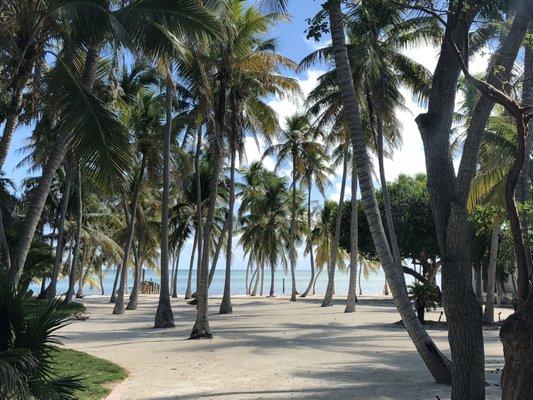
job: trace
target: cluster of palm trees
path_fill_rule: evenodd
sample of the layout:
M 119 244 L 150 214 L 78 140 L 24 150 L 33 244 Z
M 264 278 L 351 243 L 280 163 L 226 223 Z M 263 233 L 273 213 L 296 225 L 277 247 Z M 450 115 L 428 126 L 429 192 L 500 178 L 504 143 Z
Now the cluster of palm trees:
M 478 303 L 470 282 L 472 264 L 469 245 L 468 204 L 501 196 L 508 211 L 518 269 L 518 289 L 521 311 L 528 319 L 533 311 L 529 267 L 514 199 L 515 186 L 520 185 L 520 202 L 527 202 L 529 185 L 527 171 L 532 140 L 527 135 L 528 112 L 509 93 L 512 68 L 531 21 L 532 7 L 527 0 L 517 1 L 510 10 L 499 2 L 425 2 L 370 0 L 357 2 L 329 0 L 310 22 L 309 38 L 330 34 L 332 43 L 312 53 L 298 64 L 277 52 L 276 41 L 269 37 L 279 23 L 287 20 L 285 0 L 268 0 L 252 4 L 239 0 L 92 0 L 88 1 L 10 0 L 0 2 L 0 123 L 4 125 L 0 145 L 0 169 L 4 164 L 17 127 L 24 123 L 33 129 L 21 164 L 40 177 L 27 180 L 22 198 L 14 197 L 4 177 L 0 210 L 0 253 L 11 284 L 26 289 L 33 276 L 42 277 L 41 297 L 56 298 L 59 276 L 70 277 L 65 302 L 82 293 L 84 284 L 100 285 L 107 268 L 116 270 L 111 298 L 115 315 L 137 308 L 143 267 L 160 268 L 161 285 L 154 327 L 174 327 L 170 298 L 177 295 L 177 273 L 183 247 L 192 240 L 186 298 L 195 297 L 197 316 L 190 338 L 209 338 L 208 293 L 220 253 L 225 251 L 225 285 L 220 314 L 231 313 L 232 250 L 236 236 L 248 259 L 252 278 L 246 282 L 251 294 L 263 293 L 265 267 L 271 269 L 270 295 L 274 295 L 274 276 L 277 266 L 290 268 L 292 302 L 298 294 L 295 273 L 299 245 L 304 243 L 311 267 L 309 284 L 301 295 L 307 297 L 324 265 L 329 278 L 322 306 L 333 305 L 335 270 L 349 266 L 350 282 L 346 312 L 355 310 L 358 257 L 358 220 L 356 196 L 359 190 L 370 232 L 396 306 L 420 356 L 438 382 L 452 383 L 454 399 L 483 399 L 483 343 Z M 402 144 L 396 112 L 405 108 L 404 91 L 429 109 L 416 119 L 424 141 L 430 198 L 443 266 L 443 302 L 450 325 L 451 362 L 442 355 L 417 318 L 408 295 L 385 176 L 384 159 Z M 280 123 L 268 100 L 272 96 L 301 97 L 301 90 L 293 74 L 318 62 L 330 67 L 306 99 L 306 109 Z M 438 65 L 433 74 L 403 52 L 404 47 L 422 43 L 442 45 Z M 468 72 L 468 58 L 494 40 L 501 44 L 483 81 Z M 276 157 L 276 171 L 267 171 L 259 161 L 242 169 L 247 136 L 268 143 L 263 157 Z M 324 192 L 337 167 L 343 171 L 338 206 L 326 203 L 318 213 L 312 206 L 312 191 Z M 344 200 L 349 175 L 351 183 L 350 252 L 339 248 Z M 453 119 L 465 121 L 465 134 L 454 143 L 462 146 L 461 164 L 456 174 L 452 161 Z M 462 116 L 453 113 L 460 72 L 470 86 Z M 370 152 L 375 155 L 384 210 L 378 208 Z M 134 285 L 126 305 L 127 281 L 132 272 Z M 283 166 L 290 166 L 289 178 L 275 174 Z M 495 102 L 503 106 L 498 115 L 491 115 Z M 192 287 L 192 272 L 197 271 L 195 294 Z M 532 88 L 524 81 L 524 100 Z M 525 75 L 531 77 L 532 65 L 526 65 Z M 531 50 L 527 50 L 525 63 L 531 62 Z M 506 376 L 507 389 L 513 377 Z

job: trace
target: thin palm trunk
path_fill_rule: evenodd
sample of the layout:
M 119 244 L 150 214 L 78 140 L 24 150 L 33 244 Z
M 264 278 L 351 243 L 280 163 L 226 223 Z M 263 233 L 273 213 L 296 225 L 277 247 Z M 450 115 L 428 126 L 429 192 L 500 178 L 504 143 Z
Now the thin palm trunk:
M 261 275 L 260 292 L 260 296 L 263 296 L 264 294 L 264 265 L 262 265 L 261 270 Z
M 331 258 L 329 263 L 328 274 L 328 283 L 324 299 L 323 298 L 322 307 L 333 306 L 333 300 L 336 264 L 338 255 L 339 242 L 341 230 L 342 217 L 347 176 L 349 153 L 349 147 L 346 143 L 343 155 L 343 168 L 341 186 L 339 201 L 336 218 L 336 223 L 334 240 L 332 244 Z
M 358 295 L 361 296 L 363 295 L 361 283 L 361 277 L 363 268 L 361 266 L 359 269 L 358 276 L 358 280 L 357 278 L 358 284 Z
M 233 312 L 231 300 L 231 278 L 232 256 L 233 223 L 234 215 L 235 193 L 235 162 L 236 156 L 234 147 L 230 144 L 230 168 L 229 199 L 228 218 L 227 216 L 228 224 L 227 251 L 224 287 L 223 296 L 219 312 L 221 314 L 229 314 Z M 223 240 L 222 236 L 219 241 Z
M 43 168 L 42 174 L 34 191 L 30 202 L 28 206 L 28 212 L 19 232 L 20 232 L 19 239 L 12 255 L 11 266 L 9 278 L 13 286 L 17 286 L 21 276 L 31 244 L 47 198 L 50 191 L 51 184 L 57 170 L 63 161 L 74 133 L 70 132 L 62 132 L 54 143 L 50 152 L 47 160 Z M 88 90 L 92 90 L 96 79 L 96 75 L 99 59 L 99 44 L 90 44 L 86 59 L 82 78 L 82 82 Z
M 229 228 L 229 217 L 224 223 L 222 231 L 220 234 L 213 259 L 209 273 L 209 277 L 208 282 L 210 287 L 213 280 L 216 269 L 218 262 L 219 256 L 223 245 L 224 239 L 225 238 Z
M 350 313 L 355 311 L 355 304 L 357 300 L 356 290 L 357 286 L 358 252 L 358 217 L 356 196 L 358 187 L 357 180 L 357 172 L 355 168 L 352 168 L 351 185 L 351 191 L 352 195 L 351 200 L 350 236 L 350 250 L 349 283 L 345 313 Z
M 484 312 L 483 317 L 483 322 L 490 324 L 494 323 L 494 300 L 496 280 L 496 275 L 498 251 L 499 224 L 495 223 L 495 225 L 492 230 L 491 239 L 489 263 L 488 267 L 487 286 L 487 295 L 486 299 Z
M 389 191 L 388 190 L 385 172 L 384 159 L 384 150 L 383 143 L 384 139 L 383 134 L 383 124 L 379 115 L 379 110 L 377 110 L 377 149 L 380 179 L 386 223 L 387 224 L 389 244 L 396 264 L 400 281 L 405 287 L 405 280 L 403 272 L 402 263 L 399 247 L 396 235 L 392 213 Z
M 129 215 L 130 213 L 127 229 L 128 235 L 124 247 L 123 261 L 122 262 L 119 288 L 116 294 L 116 302 L 113 310 L 113 314 L 122 314 L 125 312 L 124 301 L 124 296 L 127 283 L 127 276 L 130 253 L 133 241 L 135 229 L 137 209 L 146 163 L 146 157 L 144 152 L 141 157 L 141 164 L 133 195 Z M 128 213 L 126 209 L 124 213 Z
M 81 243 L 81 230 L 83 215 L 82 190 L 82 179 L 81 170 L 78 165 L 77 182 L 77 191 L 76 195 L 77 205 L 77 213 L 75 237 L 75 242 L 73 251 L 72 256 L 72 261 L 69 276 L 69 285 L 63 304 L 68 304 L 72 303 L 74 293 L 74 289 L 76 274 L 78 267 L 79 252 Z
M 312 236 L 311 229 L 311 223 L 312 219 L 311 212 L 311 184 L 309 184 L 308 194 L 307 209 L 307 231 L 308 245 L 310 261 L 311 275 L 309 284 L 305 291 L 300 297 L 306 297 L 309 293 L 312 288 L 314 282 L 315 276 L 315 269 L 314 256 Z
M 249 282 L 248 277 L 249 279 L 250 264 L 248 263 L 246 268 L 245 275 L 245 287 L 246 293 L 244 294 L 249 295 L 250 293 L 249 286 Z
M 191 298 L 192 288 L 192 276 L 195 257 L 195 255 L 199 238 L 198 232 L 196 229 L 195 234 L 193 241 L 193 247 L 192 249 L 190 263 L 188 275 L 187 286 L 185 293 L 185 299 L 189 299 Z
M 395 261 L 390 251 L 381 218 L 373 186 L 370 164 L 363 135 L 363 129 L 346 46 L 343 18 L 340 2 L 335 0 L 329 2 L 327 6 L 329 15 L 333 50 L 339 86 L 345 110 L 351 110 L 344 113 L 355 150 L 353 157 L 357 170 L 363 203 L 375 246 L 391 288 L 396 306 L 402 318 L 403 323 L 423 360 L 437 382 L 451 383 L 450 363 L 438 349 L 419 321 L 412 307 L 407 293 L 399 280 Z
M 87 243 L 85 243 L 83 251 L 83 254 L 82 261 L 79 268 L 80 272 L 78 279 L 78 289 L 77 289 L 75 297 L 78 298 L 83 298 L 83 287 L 87 277 L 88 277 L 90 267 L 85 268 L 86 264 L 87 252 Z
M 313 283 L 313 285 L 312 294 L 315 295 L 316 293 L 316 283 L 318 279 L 318 278 L 321 273 L 323 269 L 324 268 L 321 268 L 316 275 L 315 279 Z
M 173 299 L 178 297 L 178 288 L 177 290 L 178 284 L 178 272 L 180 259 L 181 251 L 181 246 L 179 246 L 176 252 L 175 257 L 174 271 L 172 285 L 173 289 L 172 294 Z
M 259 284 L 261 277 L 261 265 L 258 264 L 256 268 L 256 270 L 254 274 L 255 276 L 255 280 L 254 287 L 251 293 L 252 298 L 253 297 L 257 296 L 257 292 L 259 285 Z
M 293 162 L 292 173 L 292 204 L 291 211 L 290 234 L 290 254 L 291 282 L 292 285 L 290 301 L 296 301 L 296 293 L 297 295 L 296 283 L 295 271 L 296 265 L 296 247 L 295 249 L 296 233 L 295 231 L 296 227 L 296 179 L 295 152 L 293 152 L 293 156 L 292 158 Z
M 132 252 L 134 260 L 134 280 L 133 285 L 128 304 L 126 307 L 126 310 L 136 310 L 138 306 L 139 290 L 140 292 L 141 265 L 139 257 L 139 253 L 140 243 L 136 246 L 134 241 L 132 241 Z
M 197 229 L 198 235 L 197 250 L 198 252 L 196 273 L 196 292 L 191 296 L 196 298 L 200 281 L 200 276 L 202 257 L 203 243 L 202 212 L 202 197 L 201 178 L 200 163 L 201 147 L 202 143 L 201 138 L 201 128 L 197 128 L 197 144 L 196 148 L 195 159 L 196 189 L 196 200 L 197 202 L 196 207 Z
M 274 297 L 275 289 L 275 265 L 273 264 L 271 264 L 271 274 L 270 291 L 269 296 L 272 297 Z
M 0 251 L 2 255 L 2 259 L 0 259 L 3 263 L 5 268 L 9 271 L 11 267 L 11 260 L 10 251 L 5 232 L 4 226 L 3 213 L 0 207 Z
M 172 129 L 172 102 L 174 90 L 174 83 L 172 79 L 171 73 L 167 66 L 165 105 L 166 113 L 166 123 L 164 135 L 163 154 L 163 182 L 162 205 L 161 228 L 161 260 L 160 264 L 161 270 L 161 282 L 158 305 L 155 317 L 154 328 L 169 328 L 175 326 L 170 302 L 169 285 L 169 204 L 170 178 L 170 153 Z
M 2 169 L 6 160 L 15 130 L 18 124 L 20 114 L 22 106 L 24 87 L 27 81 L 27 78 L 20 80 L 14 89 L 9 107 L 7 113 L 3 134 L 0 140 L 0 170 Z
M 48 287 L 48 299 L 52 300 L 56 295 L 57 282 L 61 268 L 63 260 L 64 238 L 65 224 L 68 207 L 72 177 L 72 173 L 67 167 L 66 169 L 65 186 L 63 192 L 60 205 L 60 211 L 58 232 L 58 236 L 56 246 L 56 251 L 50 283 Z

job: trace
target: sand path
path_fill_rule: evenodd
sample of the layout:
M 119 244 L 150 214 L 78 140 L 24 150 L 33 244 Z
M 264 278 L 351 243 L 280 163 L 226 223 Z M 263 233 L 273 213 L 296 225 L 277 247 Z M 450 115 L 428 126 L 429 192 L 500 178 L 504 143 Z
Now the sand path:
M 212 299 L 210 320 L 215 340 L 187 341 L 196 310 L 182 300 L 172 300 L 177 328 L 168 330 L 152 330 L 157 297 L 141 296 L 139 309 L 120 316 L 112 315 L 112 307 L 105 298 L 93 297 L 84 299 L 90 318 L 86 321 L 77 321 L 62 330 L 67 346 L 113 361 L 129 370 L 131 375 L 120 387 L 122 400 L 144 399 L 157 400 L 191 399 L 246 400 L 257 399 L 311 399 L 332 400 L 336 399 L 379 400 L 391 399 L 412 400 L 449 399 L 449 388 L 433 382 L 404 330 L 391 324 L 400 319 L 390 301 L 363 298 L 355 314 L 344 314 L 341 302 L 330 308 L 320 308 L 320 298 L 311 298 L 292 303 L 286 298 L 234 298 L 234 315 L 217 315 L 220 299 Z M 485 331 L 485 337 L 488 399 L 499 399 L 499 374 L 493 371 L 502 367 L 502 351 L 496 331 Z M 448 353 L 446 331 L 432 330 L 431 334 L 441 349 Z M 439 313 L 429 313 L 428 317 L 436 319 Z

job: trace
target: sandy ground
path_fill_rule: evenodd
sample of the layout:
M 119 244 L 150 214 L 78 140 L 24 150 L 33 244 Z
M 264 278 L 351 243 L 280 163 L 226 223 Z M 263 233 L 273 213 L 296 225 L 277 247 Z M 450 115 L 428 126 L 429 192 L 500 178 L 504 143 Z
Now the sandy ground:
M 234 298 L 234 315 L 217 315 L 219 299 L 210 300 L 210 322 L 215 338 L 211 340 L 187 341 L 196 310 L 182 300 L 172 300 L 176 329 L 156 330 L 152 328 L 157 298 L 152 296 L 141 296 L 139 309 L 120 316 L 112 315 L 112 307 L 105 298 L 91 297 L 84 300 L 90 318 L 86 321 L 76 321 L 61 331 L 67 346 L 116 362 L 130 371 L 130 376 L 121 386 L 122 399 L 170 400 L 175 399 L 306 399 L 409 400 L 450 399 L 449 388 L 433 382 L 403 328 L 393 325 L 399 318 L 391 302 L 378 299 L 362 298 L 354 314 L 344 314 L 344 303 L 340 299 L 334 307 L 320 308 L 320 298 L 311 298 L 292 303 L 285 298 Z M 485 340 L 488 400 L 500 398 L 498 368 L 502 368 L 502 351 L 496 330 L 485 331 Z M 445 330 L 431 330 L 431 335 L 443 351 L 449 352 Z M 427 315 L 433 319 L 438 318 L 438 312 Z

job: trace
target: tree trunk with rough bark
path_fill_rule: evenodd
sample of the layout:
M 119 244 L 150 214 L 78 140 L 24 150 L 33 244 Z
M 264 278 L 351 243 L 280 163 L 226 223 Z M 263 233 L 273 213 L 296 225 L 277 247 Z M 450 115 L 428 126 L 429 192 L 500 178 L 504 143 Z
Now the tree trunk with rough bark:
M 139 256 L 139 250 L 140 246 L 139 241 L 137 247 L 133 241 L 132 244 L 132 252 L 134 259 L 134 280 L 132 290 L 130 294 L 129 302 L 126 307 L 126 310 L 136 310 L 138 306 L 138 302 L 140 289 L 140 284 L 142 269 L 142 263 Z
M 496 272 L 497 268 L 498 246 L 499 233 L 500 229 L 499 224 L 495 222 L 495 225 L 492 230 L 490 252 L 487 281 L 487 292 L 483 317 L 483 322 L 490 324 L 494 323 L 494 306 L 495 298 Z
M 356 289 L 357 285 L 358 254 L 358 221 L 357 202 L 356 197 L 358 188 L 357 173 L 356 168 L 352 168 L 351 185 L 351 194 L 352 192 L 351 203 L 350 230 L 350 254 L 349 277 L 349 283 L 346 306 L 344 312 L 347 313 L 355 312 L 355 305 L 357 301 Z
M 176 252 L 175 257 L 174 272 L 172 280 L 172 297 L 177 299 L 178 295 L 178 288 L 177 290 L 178 284 L 177 282 L 178 278 L 178 274 L 179 264 L 181 252 L 181 248 L 180 246 Z
M 234 147 L 231 146 L 230 153 L 230 177 L 228 213 L 228 227 L 227 248 L 226 261 L 225 276 L 223 296 L 219 312 L 221 314 L 231 314 L 233 310 L 231 302 L 231 278 L 232 256 L 233 223 L 234 215 L 235 193 L 235 160 L 236 156 Z M 224 240 L 222 235 L 219 240 L 220 241 Z
M 50 300 L 55 299 L 57 282 L 63 261 L 64 236 L 66 216 L 68 211 L 68 206 L 72 177 L 72 172 L 66 167 L 66 177 L 65 186 L 63 191 L 60 205 L 60 209 L 58 233 L 54 263 L 50 283 L 48 287 L 48 299 Z
M 439 350 L 420 323 L 411 305 L 408 295 L 399 279 L 395 262 L 389 248 L 376 199 L 373 184 L 369 159 L 363 134 L 363 128 L 361 119 L 349 61 L 344 30 L 343 17 L 339 0 L 330 0 L 326 5 L 330 20 L 331 35 L 338 82 L 345 110 L 351 111 L 344 113 L 355 150 L 353 157 L 356 165 L 365 213 L 367 218 L 375 246 L 391 288 L 396 306 L 404 324 L 417 350 L 431 373 L 437 382 L 447 383 L 451 382 L 450 363 Z
M 271 271 L 271 275 L 270 290 L 269 295 L 270 297 L 274 297 L 275 295 L 275 265 L 272 264 L 270 267 Z
M 7 113 L 2 137 L 0 139 L 0 171 L 3 167 L 7 157 L 14 133 L 17 127 L 22 106 L 24 89 L 28 80 L 29 72 L 26 77 L 19 79 L 14 89 L 11 100 Z
M 82 177 L 80 169 L 78 165 L 77 178 L 77 189 L 76 193 L 77 207 L 77 213 L 75 237 L 75 242 L 73 251 L 72 256 L 72 261 L 69 276 L 69 285 L 63 304 L 68 304 L 72 303 L 74 293 L 74 289 L 76 274 L 78 267 L 79 252 L 81 243 L 81 229 L 83 217 L 82 187 Z
M 130 255 L 130 251 L 132 246 L 135 230 L 137 209 L 146 162 L 146 156 L 142 153 L 141 163 L 137 179 L 135 183 L 135 187 L 129 213 L 129 219 L 127 229 L 127 236 L 123 251 L 123 259 L 121 269 L 120 282 L 116 296 L 116 302 L 113 310 L 113 314 L 122 314 L 125 312 L 124 301 L 124 295 L 127 282 L 127 274 Z M 126 209 L 124 213 L 128 213 Z
M 169 204 L 170 178 L 170 153 L 172 129 L 172 104 L 174 89 L 174 84 L 169 66 L 167 66 L 165 105 L 166 113 L 166 123 L 164 135 L 163 154 L 163 181 L 162 204 L 161 229 L 161 260 L 160 264 L 161 276 L 159 300 L 154 323 L 154 328 L 170 328 L 175 326 L 173 314 L 170 303 L 169 282 Z

